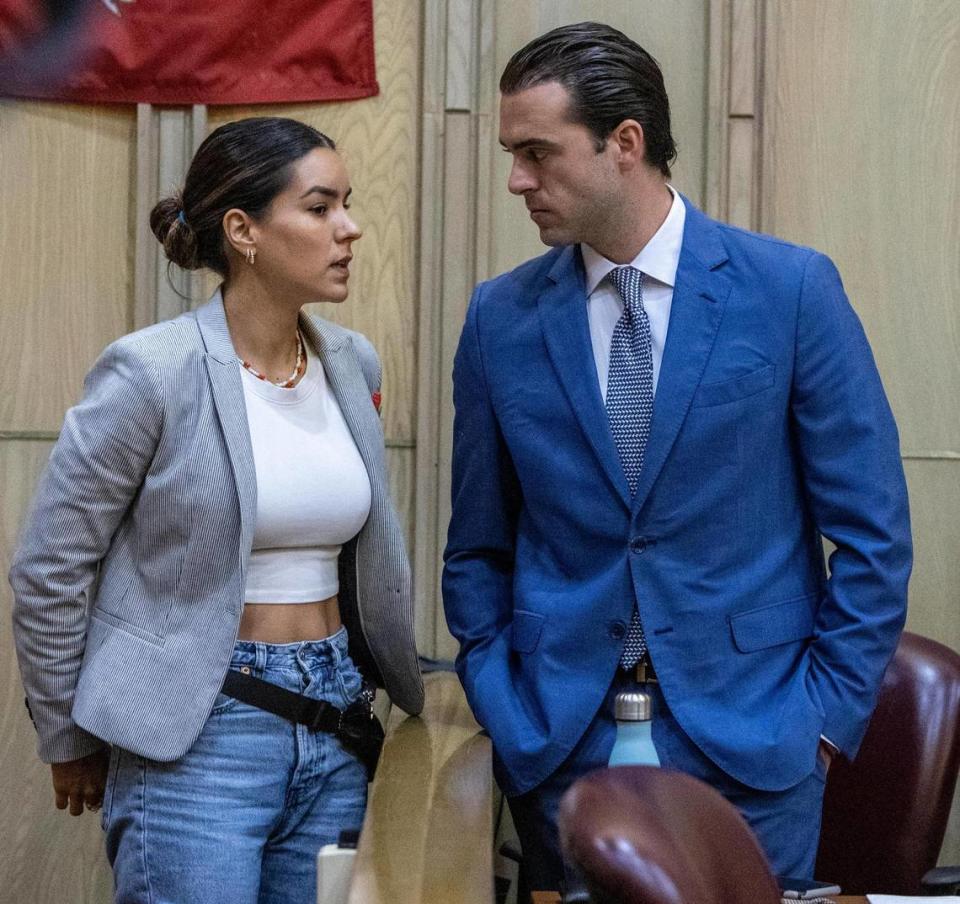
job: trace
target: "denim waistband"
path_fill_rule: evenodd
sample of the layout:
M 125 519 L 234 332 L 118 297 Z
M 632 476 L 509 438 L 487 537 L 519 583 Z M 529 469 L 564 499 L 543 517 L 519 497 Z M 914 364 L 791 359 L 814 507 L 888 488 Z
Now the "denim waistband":
M 236 641 L 231 662 L 231 668 L 246 666 L 257 669 L 290 667 L 307 664 L 312 667 L 328 664 L 337 667 L 348 654 L 348 638 L 346 628 L 342 626 L 338 631 L 326 638 L 282 644 L 277 644 L 245 640 Z

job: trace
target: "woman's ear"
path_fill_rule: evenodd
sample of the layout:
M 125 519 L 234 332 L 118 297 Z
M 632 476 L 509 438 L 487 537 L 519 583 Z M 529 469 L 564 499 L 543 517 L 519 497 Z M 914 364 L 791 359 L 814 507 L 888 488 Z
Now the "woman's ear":
M 246 212 L 236 208 L 232 208 L 224 214 L 222 221 L 223 230 L 227 241 L 239 255 L 247 256 L 250 251 L 256 251 L 256 225 Z

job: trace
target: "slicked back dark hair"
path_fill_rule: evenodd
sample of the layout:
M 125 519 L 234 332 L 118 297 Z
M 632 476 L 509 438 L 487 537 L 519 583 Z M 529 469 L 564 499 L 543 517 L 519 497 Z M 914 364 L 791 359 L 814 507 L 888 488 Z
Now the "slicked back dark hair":
M 647 162 L 670 178 L 670 165 L 678 153 L 670 129 L 670 110 L 661 70 L 655 59 L 639 45 L 617 29 L 601 23 L 584 22 L 557 28 L 533 40 L 511 57 L 500 79 L 500 91 L 507 96 L 548 82 L 559 82 L 570 94 L 569 119 L 588 128 L 594 136 L 597 152 L 601 151 L 608 136 L 624 119 L 635 119 L 643 128 Z
M 150 225 L 170 261 L 187 270 L 206 267 L 227 278 L 229 269 L 222 222 L 225 213 L 233 207 L 242 210 L 254 219 L 260 218 L 274 200 L 290 183 L 293 164 L 317 147 L 335 150 L 334 141 L 309 125 L 293 119 L 278 117 L 254 117 L 224 124 L 211 133 L 200 145 L 190 165 L 182 191 L 157 203 L 150 214 Z

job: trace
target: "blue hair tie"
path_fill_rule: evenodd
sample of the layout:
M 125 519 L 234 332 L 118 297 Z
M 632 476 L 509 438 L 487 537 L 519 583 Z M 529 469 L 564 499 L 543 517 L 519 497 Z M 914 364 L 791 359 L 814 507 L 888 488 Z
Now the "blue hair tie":
M 186 226 L 187 224 L 183 209 L 179 213 L 177 218 L 182 225 Z

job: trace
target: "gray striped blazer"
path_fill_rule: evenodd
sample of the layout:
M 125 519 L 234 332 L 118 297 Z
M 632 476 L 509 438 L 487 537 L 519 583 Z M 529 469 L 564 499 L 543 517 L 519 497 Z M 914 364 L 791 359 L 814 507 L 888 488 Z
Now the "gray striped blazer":
M 14 631 L 21 673 L 39 738 L 39 756 L 48 763 L 80 758 L 108 742 L 153 759 L 167 761 L 180 757 L 192 746 L 211 710 L 230 661 L 244 599 L 245 576 L 255 526 L 256 480 L 240 374 L 219 292 L 202 308 L 121 338 L 106 349 L 87 377 L 82 401 L 70 410 L 41 481 L 9 574 L 14 593 Z M 318 318 L 301 315 L 301 328 L 319 356 L 366 467 L 372 487 L 371 513 L 357 537 L 344 546 L 340 559 L 340 605 L 358 667 L 387 690 L 393 702 L 412 714 L 422 709 L 423 689 L 415 651 L 410 573 L 398 522 L 388 496 L 383 430 L 370 396 L 380 383 L 380 362 L 367 338 Z

